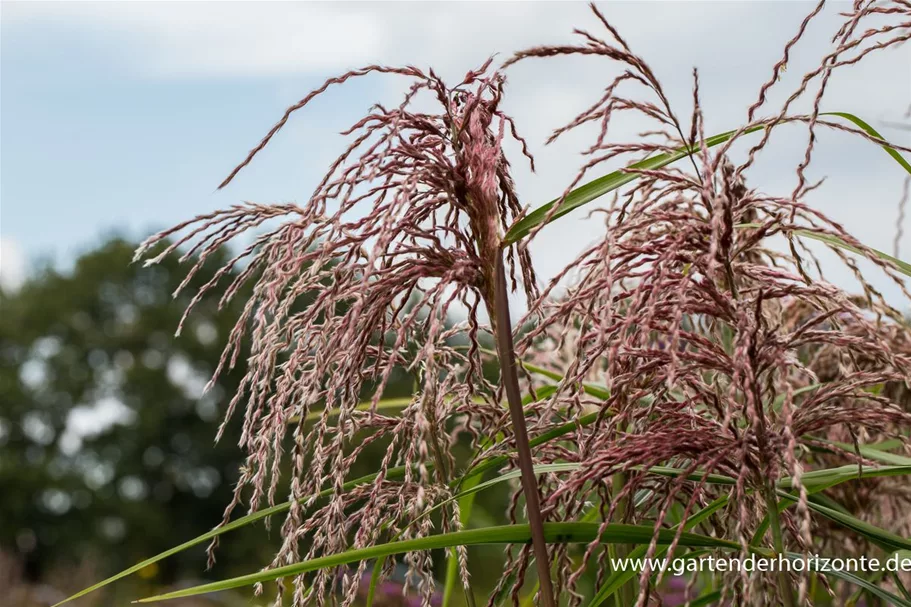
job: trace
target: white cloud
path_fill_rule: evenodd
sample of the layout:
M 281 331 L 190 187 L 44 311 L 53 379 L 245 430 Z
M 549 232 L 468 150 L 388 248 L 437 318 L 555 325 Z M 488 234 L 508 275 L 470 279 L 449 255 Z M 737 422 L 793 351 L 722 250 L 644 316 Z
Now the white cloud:
M 91 42 L 107 39 L 118 39 L 126 53 L 121 59 L 132 62 L 141 71 L 155 76 L 254 75 L 344 69 L 376 62 L 433 65 L 441 71 L 463 72 L 496 52 L 510 52 L 530 45 L 561 41 L 575 26 L 597 28 L 583 3 L 532 2 L 410 3 L 373 2 L 369 3 L 225 2 L 68 2 L 64 3 L 20 2 L 4 6 L 4 18 L 10 28 L 52 24 L 69 34 L 84 35 Z M 716 4 L 712 11 L 693 11 L 693 3 L 668 2 L 640 5 L 634 2 L 605 3 L 603 10 L 618 23 L 640 51 L 652 47 L 667 47 L 670 38 L 685 37 L 688 41 L 687 56 L 714 46 L 720 24 L 747 19 L 754 24 L 776 22 L 773 12 L 756 2 Z
M 495 52 L 507 53 L 533 45 L 569 42 L 574 26 L 600 33 L 602 28 L 581 3 L 140 3 L 15 3 L 4 6 L 5 27 L 14 29 L 51 23 L 91 43 L 110 39 L 133 74 L 164 80 L 182 78 L 227 80 L 262 75 L 313 74 L 321 77 L 370 63 L 432 65 L 446 78 L 456 78 Z M 739 126 L 761 85 L 812 4 L 801 2 L 759 2 L 608 2 L 600 6 L 636 51 L 650 62 L 685 123 L 689 118 L 692 66 L 699 66 L 705 115 L 709 134 Z M 542 150 L 540 145 L 549 131 L 596 98 L 617 69 L 601 58 L 577 58 L 530 62 L 511 69 L 507 107 L 535 149 L 541 170 L 534 176 L 517 168 L 517 181 L 524 202 L 534 207 L 557 196 L 575 174 L 582 142 L 576 137 Z M 817 198 L 821 209 L 847 224 L 863 242 L 888 249 L 902 175 L 877 148 L 843 135 L 823 134 L 812 177 L 833 176 Z M 874 123 L 897 118 L 908 105 L 911 87 L 911 46 L 873 56 L 859 67 L 840 70 L 831 81 L 824 110 L 851 111 Z M 829 38 L 839 25 L 844 4 L 834 4 L 815 20 L 794 52 L 786 74 L 770 96 L 768 111 L 775 109 L 830 49 Z M 601 232 L 595 221 L 583 222 L 563 220 L 543 231 L 533 248 L 543 277 L 551 275 Z M 792 156 L 805 148 L 806 130 L 796 126 L 782 129 L 750 178 L 750 185 L 787 193 L 794 179 Z M 339 120 L 332 103 L 310 108 L 303 122 L 322 128 Z M 616 123 L 613 136 L 633 136 L 648 126 L 633 115 Z M 280 84 L 289 104 L 307 92 L 308 84 L 290 91 L 287 78 Z M 592 178 L 617 167 L 612 165 L 593 172 Z M 335 139 L 317 146 L 320 151 L 337 143 Z M 809 99 L 793 109 L 805 111 Z
M 0 238 L 0 288 L 9 291 L 16 291 L 22 283 L 25 277 L 25 258 L 20 248 L 16 242 L 7 238 Z
M 120 60 L 129 62 L 138 73 L 159 77 L 188 76 L 261 75 L 317 69 L 337 69 L 352 62 L 359 63 L 379 52 L 382 35 L 381 25 L 369 15 L 341 5 L 231 2 L 209 3 L 129 2 L 124 3 L 94 2 L 50 3 L 15 3 L 3 9 L 10 28 L 53 25 L 71 35 L 86 36 L 90 44 L 119 39 L 119 46 L 127 52 Z

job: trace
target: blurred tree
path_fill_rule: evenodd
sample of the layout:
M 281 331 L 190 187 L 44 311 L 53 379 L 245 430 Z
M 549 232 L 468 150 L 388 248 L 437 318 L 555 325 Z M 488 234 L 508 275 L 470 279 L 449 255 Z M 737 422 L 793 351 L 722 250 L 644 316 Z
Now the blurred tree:
M 200 304 L 177 339 L 173 335 L 193 288 L 175 299 L 170 296 L 183 276 L 174 255 L 158 266 L 146 268 L 131 262 L 134 245 L 117 238 L 80 257 L 71 272 L 61 273 L 49 268 L 28 281 L 15 294 L 0 294 L 0 483 L 0 548 L 23 560 L 28 578 L 38 579 L 51 568 L 93 558 L 104 576 L 210 529 L 220 520 L 242 460 L 235 423 L 218 445 L 213 445 L 216 427 L 241 375 L 228 372 L 206 395 L 201 390 L 214 369 L 243 301 L 242 295 L 219 313 L 214 298 Z M 275 550 L 261 527 L 232 535 L 219 551 L 219 571 L 242 562 L 244 572 L 267 561 Z M 201 577 L 205 562 L 201 548 L 174 556 L 141 575 L 153 584 L 167 583 L 188 572 Z M 193 280 L 192 288 L 209 280 L 225 258 L 216 254 Z
M 174 254 L 151 268 L 131 263 L 135 244 L 114 238 L 79 257 L 68 273 L 48 268 L 31 277 L 16 293 L 0 293 L 0 555 L 11 556 L 30 582 L 51 580 L 56 600 L 135 563 L 203 533 L 220 521 L 244 457 L 237 445 L 240 418 L 233 420 L 220 444 L 212 443 L 230 397 L 236 392 L 243 368 L 224 374 L 210 391 L 202 395 L 247 295 L 243 291 L 219 312 L 216 293 L 197 304 L 179 337 L 173 335 L 195 289 L 209 280 L 228 258 L 224 253 L 213 254 L 177 299 L 171 297 L 185 273 Z M 88 604 L 119 604 L 147 592 L 136 583 L 157 589 L 190 578 L 218 578 L 252 572 L 271 561 L 277 548 L 278 532 L 270 534 L 260 524 L 230 533 L 220 544 L 215 570 L 205 572 L 205 544 L 171 557 L 91 598 Z M 506 507 L 507 488 L 480 496 L 474 512 L 481 519 Z M 356 477 L 370 472 L 386 446 L 383 440 L 367 448 L 352 472 Z M 403 371 L 394 373 L 386 397 L 410 395 L 414 377 Z M 485 587 L 496 577 L 496 568 L 479 567 L 476 579 Z M 480 549 L 483 561 L 500 561 L 499 550 Z M 229 272 L 220 283 L 226 286 L 236 274 Z

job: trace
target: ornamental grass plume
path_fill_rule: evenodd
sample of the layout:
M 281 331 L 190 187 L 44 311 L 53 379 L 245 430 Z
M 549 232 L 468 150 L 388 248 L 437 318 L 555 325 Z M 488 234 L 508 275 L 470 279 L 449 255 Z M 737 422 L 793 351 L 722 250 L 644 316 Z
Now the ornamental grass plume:
M 871 249 L 806 201 L 821 184 L 807 178 L 820 128 L 850 133 L 892 150 L 911 151 L 821 112 L 831 73 L 911 39 L 911 6 L 905 1 L 858 1 L 844 13 L 830 51 L 768 118 L 756 118 L 809 25 L 825 6 L 821 1 L 807 14 L 747 112 L 747 123 L 714 150 L 705 135 L 697 71 L 693 73 L 692 108 L 680 119 L 652 68 L 593 5 L 603 36 L 579 30 L 580 44 L 538 47 L 517 53 L 497 71 L 489 61 L 450 88 L 432 70 L 371 66 L 332 78 L 292 107 L 225 181 L 228 185 L 295 113 L 332 86 L 373 73 L 403 76 L 411 83 L 400 105 L 377 106 L 342 134 L 352 139 L 305 204 L 244 204 L 193 219 L 148 239 L 136 254 L 144 258 L 165 237 L 174 243 L 147 260 L 153 264 L 183 245 L 199 258 L 182 287 L 212 252 L 246 231 L 265 229 L 195 296 L 191 308 L 235 266 L 244 268 L 221 297 L 224 304 L 248 281 L 254 291 L 230 337 L 215 376 L 237 363 L 242 339 L 251 343 L 248 371 L 226 414 L 243 410 L 242 445 L 250 453 L 223 523 L 244 500 L 251 511 L 274 502 L 283 485 L 278 473 L 290 437 L 290 510 L 282 526 L 283 543 L 270 568 L 397 539 L 431 535 L 435 523 L 426 510 L 440 504 L 444 533 L 460 527 L 452 446 L 457 434 L 467 434 L 478 460 L 497 455 L 521 471 L 522 489 L 514 493 L 508 516 L 515 521 L 524 496 L 533 542 L 509 551 L 504 574 L 488 605 L 507 595 L 517 604 L 533 558 L 537 568 L 541 605 L 581 603 L 581 575 L 593 571 L 599 588 L 609 576 L 608 556 L 630 554 L 631 547 L 589 543 L 580 561 L 564 544 L 546 550 L 542 520 L 615 522 L 650 525 L 656 534 L 640 555 L 672 554 L 699 510 L 702 528 L 739 543 L 742 551 L 811 553 L 841 536 L 810 513 L 821 512 L 803 478 L 814 469 L 874 464 L 859 448 L 862 441 L 894 439 L 910 453 L 911 328 L 845 251 L 863 258 L 911 299 L 896 261 Z M 501 108 L 507 68 L 521 61 L 565 55 L 601 56 L 623 68 L 598 100 L 550 137 L 594 124 L 596 134 L 576 177 L 546 214 L 522 235 L 509 237 L 524 216 L 503 150 L 506 137 L 516 139 L 534 169 L 527 146 Z M 527 246 L 541 228 L 567 211 L 563 205 L 590 172 L 621 160 L 636 183 L 601 212 L 605 233 L 539 290 Z M 807 143 L 790 195 L 770 195 L 752 187 L 749 171 L 777 128 L 806 129 Z M 719 573 L 720 604 L 807 605 L 808 575 Z M 356 567 L 322 570 L 293 580 L 293 604 L 354 603 L 365 572 L 363 561 Z M 850 507 L 857 515 L 874 503 L 873 520 L 907 535 L 910 493 L 891 479 L 872 479 L 877 495 L 859 494 Z M 400 416 L 388 415 L 377 405 L 394 372 L 413 375 L 416 394 Z M 544 474 L 535 482 L 526 424 L 537 436 L 569 423 L 574 429 L 536 447 L 535 462 L 579 464 L 568 475 Z M 349 472 L 368 444 L 386 444 L 375 481 L 345 490 Z M 831 284 L 807 239 L 822 242 L 855 279 L 859 295 Z M 411 553 L 409 583 L 428 605 L 435 594 L 429 553 Z M 636 142 L 613 142 L 610 123 L 620 114 L 647 118 L 654 126 Z M 620 588 L 620 604 L 642 606 L 654 599 L 649 568 Z M 515 348 L 506 291 L 521 288 L 529 304 Z M 496 338 L 500 382 L 484 379 L 481 336 L 487 330 Z M 631 164 L 631 160 L 687 150 L 689 165 Z M 531 371 L 532 363 L 559 371 L 560 380 L 547 384 Z M 758 131 L 757 140 L 738 163 L 733 144 Z M 658 548 L 658 530 L 676 528 L 677 541 Z M 459 551 L 462 585 L 470 585 L 464 547 Z M 466 321 L 450 327 L 446 321 L 455 309 L 465 311 Z M 432 102 L 432 113 L 416 110 L 420 99 Z M 326 485 L 332 491 L 326 503 L 315 498 Z M 452 345 L 458 335 L 467 336 L 467 349 Z M 532 395 L 523 410 L 520 387 Z M 803 101 L 806 114 L 791 110 Z
M 433 525 L 429 516 L 410 526 L 426 508 L 450 497 L 451 445 L 458 432 L 467 431 L 476 443 L 483 429 L 501 420 L 500 389 L 484 380 L 480 355 L 481 309 L 486 309 L 494 332 L 498 321 L 510 336 L 508 309 L 504 310 L 507 275 L 513 291 L 521 284 L 529 300 L 537 297 L 535 275 L 527 252 L 511 245 L 501 252 L 501 235 L 521 211 L 502 146 L 505 136 L 517 139 L 534 169 L 533 160 L 510 118 L 500 108 L 506 80 L 487 62 L 455 86 L 447 86 L 433 71 L 372 65 L 329 80 L 292 107 L 219 187 L 224 187 L 263 149 L 291 115 L 333 85 L 373 73 L 404 76 L 412 82 L 400 105 L 391 109 L 378 105 L 343 134 L 352 139 L 305 204 L 247 204 L 201 216 L 149 238 L 136 253 L 142 258 L 162 239 L 179 234 L 174 243 L 145 263 L 155 263 L 182 245 L 191 245 L 182 260 L 198 252 L 200 261 L 190 269 L 188 279 L 214 250 L 241 234 L 278 218 L 282 223 L 260 235 L 194 296 L 197 302 L 235 265 L 246 264 L 240 276 L 227 288 L 221 303 L 233 297 L 244 282 L 253 281 L 253 293 L 234 329 L 215 375 L 236 364 L 241 341 L 247 337 L 253 349 L 241 388 L 230 402 L 225 422 L 239 406 L 245 410 L 241 446 L 250 453 L 223 523 L 227 523 L 248 485 L 250 511 L 275 502 L 286 434 L 292 431 L 291 509 L 282 527 L 283 545 L 272 567 L 372 544 L 395 536 L 412 537 L 429 534 Z M 320 572 L 311 579 L 295 579 L 295 604 L 322 604 L 330 594 L 340 589 L 347 605 L 354 601 L 364 566 L 353 574 Z M 383 439 L 389 441 L 376 481 L 349 493 L 342 488 L 352 465 L 367 444 Z M 416 376 L 417 393 L 399 418 L 385 415 L 375 408 L 392 374 L 402 369 Z M 433 591 L 429 556 L 409 558 L 420 592 L 428 603 Z M 452 330 L 445 324 L 455 304 L 468 311 L 466 322 Z M 315 497 L 328 481 L 334 491 L 327 505 L 314 509 Z M 466 333 L 471 347 L 462 352 L 448 344 L 457 332 Z M 419 112 L 412 107 L 423 96 L 436 103 L 436 113 Z M 442 521 L 444 531 L 460 526 L 452 505 Z M 386 478 L 390 468 L 400 465 L 406 469 L 402 479 Z M 356 408 L 365 392 L 371 393 L 369 410 Z M 306 418 L 321 409 L 318 420 L 311 427 Z M 455 433 L 447 435 L 447 423 L 457 419 Z M 299 547 L 305 535 L 310 549 L 301 555 Z M 462 576 L 466 586 L 469 580 L 463 557 Z
M 505 64 L 560 55 L 598 55 L 620 64 L 623 70 L 597 102 L 552 135 L 551 140 L 590 122 L 599 126 L 595 142 L 583 152 L 590 158 L 544 220 L 557 216 L 562 202 L 591 169 L 620 156 L 663 154 L 682 148 L 697 149 L 690 172 L 683 168 L 625 169 L 639 178 L 634 188 L 604 211 L 605 235 L 552 280 L 523 322 L 532 326 L 517 345 L 522 360 L 559 360 L 562 377 L 552 394 L 534 405 L 531 429 L 544 432 L 554 415 L 577 420 L 593 411 L 600 413 L 594 425 L 581 425 L 568 442 L 539 451 L 539 459 L 580 462 L 576 473 L 545 482 L 544 515 L 552 520 L 577 520 L 588 503 L 601 503 L 603 530 L 609 522 L 653 522 L 656 530 L 666 526 L 671 508 L 681 508 L 677 529 L 682 532 L 688 516 L 726 493 L 705 482 L 712 473 L 736 479 L 726 509 L 713 522 L 719 536 L 739 538 L 745 555 L 758 539 L 779 553 L 790 547 L 809 553 L 815 544 L 802 473 L 821 459 L 810 451 L 834 438 L 890 437 L 907 445 L 911 411 L 881 386 L 905 386 L 911 377 L 910 330 L 899 311 L 885 301 L 841 247 L 829 246 L 856 279 L 862 295 L 854 296 L 828 282 L 815 255 L 800 238 L 845 243 L 895 282 L 906 298 L 910 297 L 898 269 L 803 200 L 818 184 L 808 184 L 806 173 L 820 126 L 876 139 L 867 133 L 823 118 L 819 109 L 832 71 L 911 38 L 911 8 L 905 3 L 856 2 L 833 40 L 835 47 L 770 119 L 753 119 L 810 21 L 822 10 L 822 2 L 807 16 L 748 113 L 749 123 L 716 152 L 706 146 L 696 71 L 689 129 L 681 124 L 652 69 L 630 47 L 593 4 L 592 10 L 606 31 L 607 41 L 578 29 L 582 44 L 532 48 L 518 53 Z M 787 197 L 767 195 L 748 187 L 744 176 L 777 127 L 790 123 L 805 124 L 810 134 L 793 193 Z M 802 577 L 795 595 L 788 575 L 725 575 L 721 600 L 753 605 L 806 604 L 808 579 Z M 605 547 L 594 541 L 580 563 L 559 552 L 556 583 L 571 604 L 579 604 L 578 579 L 594 560 L 600 586 L 607 574 Z M 609 141 L 610 121 L 623 112 L 643 115 L 656 125 L 635 144 Z M 764 134 L 739 166 L 730 161 L 731 145 L 757 125 Z M 776 487 L 785 476 L 799 489 L 797 508 L 778 513 Z M 811 114 L 790 114 L 789 107 L 815 83 Z M 681 477 L 660 480 L 640 472 L 660 464 L 683 469 Z M 838 449 L 827 460 L 870 464 L 859 453 Z M 649 567 L 641 572 L 637 606 L 650 600 Z M 907 490 L 893 493 L 888 512 L 907 511 Z M 509 565 L 520 580 L 528 563 L 524 550 Z M 818 363 L 826 358 L 835 369 L 822 383 Z M 604 400 L 587 395 L 594 383 L 610 393 Z M 907 514 L 891 525 L 897 532 L 908 529 Z M 555 295 L 568 275 L 574 282 L 561 296 Z M 656 555 L 657 535 L 644 556 Z M 772 246 L 776 236 L 787 245 L 784 251 Z M 685 482 L 697 470 L 701 482 Z M 886 15 L 891 23 L 874 26 Z

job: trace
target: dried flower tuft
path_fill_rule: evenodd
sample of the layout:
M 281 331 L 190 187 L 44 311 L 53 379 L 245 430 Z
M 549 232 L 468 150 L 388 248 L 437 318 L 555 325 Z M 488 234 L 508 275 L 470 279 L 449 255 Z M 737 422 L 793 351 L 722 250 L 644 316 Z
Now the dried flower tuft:
M 481 374 L 479 307 L 494 309 L 496 267 L 501 254 L 500 236 L 521 211 L 502 146 L 504 136 L 515 137 L 534 163 L 512 120 L 500 110 L 505 80 L 488 62 L 451 88 L 432 72 L 372 66 L 334 78 L 287 110 L 282 119 L 221 186 L 226 185 L 269 141 L 293 113 L 334 84 L 372 73 L 398 74 L 413 81 L 402 102 L 391 110 L 378 105 L 343 134 L 352 139 L 304 206 L 248 204 L 202 216 L 151 237 L 136 253 L 140 258 L 165 237 L 188 231 L 147 263 L 154 263 L 184 244 L 193 243 L 183 259 L 198 251 L 200 261 L 188 272 L 191 276 L 210 253 L 240 234 L 278 218 L 281 224 L 257 237 L 193 298 L 201 299 L 232 266 L 246 264 L 239 278 L 229 285 L 221 303 L 230 299 L 246 281 L 254 281 L 253 293 L 234 329 L 215 375 L 236 364 L 241 341 L 249 337 L 252 352 L 240 391 L 232 398 L 225 421 L 239 405 L 245 410 L 241 445 L 250 453 L 224 523 L 241 500 L 244 489 L 251 486 L 250 509 L 273 503 L 280 486 L 279 468 L 289 428 L 293 438 L 290 494 L 294 504 L 282 528 L 284 543 L 272 566 L 372 544 L 395 535 L 420 536 L 431 532 L 431 519 L 424 517 L 416 528 L 408 526 L 428 507 L 449 496 L 451 422 L 478 437 L 478 429 L 502 418 L 497 391 Z M 356 595 L 361 569 L 354 575 L 332 577 L 324 572 L 296 581 L 295 604 L 322 603 L 339 583 L 349 605 Z M 366 444 L 383 439 L 389 443 L 376 480 L 368 487 L 346 493 L 342 488 L 352 464 Z M 413 374 L 419 391 L 400 417 L 386 417 L 375 408 L 394 372 Z M 511 246 L 506 252 L 513 290 L 520 280 L 529 299 L 537 297 L 535 278 L 528 253 Z M 415 555 L 409 559 L 419 592 L 429 601 L 432 594 L 429 558 Z M 456 305 L 467 311 L 467 322 L 451 329 L 446 323 Z M 327 505 L 315 509 L 314 497 L 327 483 L 334 491 Z M 430 98 L 438 108 L 435 114 L 412 109 L 420 95 Z M 471 346 L 466 353 L 449 345 L 457 333 L 466 333 Z M 390 467 L 406 466 L 404 479 L 395 482 L 385 477 Z M 356 408 L 366 392 L 373 407 L 366 411 Z M 310 548 L 305 556 L 297 548 L 306 535 Z M 449 516 L 443 525 L 457 528 L 458 516 Z M 306 419 L 321 409 L 319 419 L 311 425 Z M 354 438 L 369 431 L 366 441 Z

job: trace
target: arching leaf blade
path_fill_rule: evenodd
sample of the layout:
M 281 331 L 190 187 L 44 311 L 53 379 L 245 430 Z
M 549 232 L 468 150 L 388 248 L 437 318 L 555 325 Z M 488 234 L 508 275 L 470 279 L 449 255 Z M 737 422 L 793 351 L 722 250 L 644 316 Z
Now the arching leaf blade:
M 91 593 L 159 561 L 204 542 L 211 540 L 221 535 L 290 509 L 291 502 L 289 501 L 241 517 L 224 525 L 153 556 L 72 595 L 52 606 L 56 607 Z M 378 474 L 374 473 L 347 482 L 343 487 L 347 490 L 373 481 Z M 387 477 L 394 478 L 400 478 L 404 476 L 405 466 L 388 469 Z M 327 497 L 333 492 L 330 488 L 318 493 L 318 497 Z
M 911 603 L 905 599 L 889 592 L 855 574 L 845 571 L 837 571 L 830 568 L 827 568 L 820 573 L 829 577 L 840 579 L 846 581 L 863 589 L 892 605 L 896 605 L 902 607 L 911 607 Z M 797 553 L 786 553 L 787 558 L 794 560 L 802 560 L 806 557 Z
M 629 170 L 657 170 L 700 151 L 700 145 L 689 148 L 683 148 L 674 152 L 656 155 L 582 185 L 569 193 L 558 210 L 554 212 L 550 219 L 552 221 L 608 193 L 636 180 L 639 175 Z M 512 225 L 504 238 L 504 244 L 512 244 L 522 239 L 545 220 L 552 207 L 559 202 L 558 198 L 537 208 Z M 823 116 L 835 116 L 848 120 L 870 135 L 884 141 L 884 137 L 865 121 L 853 114 L 845 112 L 828 112 L 819 114 Z M 730 140 L 738 131 L 729 131 L 706 138 L 706 147 L 712 147 Z M 882 143 L 881 147 L 907 171 L 911 174 L 911 164 L 896 150 Z M 766 124 L 757 124 L 745 129 L 742 134 L 749 134 L 766 128 Z
M 489 544 L 523 544 L 531 541 L 531 530 L 528 524 L 518 524 L 468 530 L 376 545 L 369 547 L 326 556 L 278 568 L 144 598 L 134 602 L 145 603 L 181 598 L 247 586 L 286 577 L 396 554 L 461 546 Z M 600 523 L 561 522 L 544 524 L 544 533 L 547 543 L 587 543 L 599 538 L 602 543 L 648 544 L 656 533 L 652 525 L 610 524 L 599 537 Z M 739 549 L 739 543 L 692 533 L 682 533 L 678 544 L 687 547 L 709 547 L 735 550 Z M 660 530 L 657 535 L 659 544 L 669 544 L 677 533 L 672 530 Z
M 570 192 L 563 201 L 559 209 L 550 217 L 550 222 L 590 202 L 638 179 L 639 175 L 629 170 L 657 170 L 695 153 L 699 151 L 699 145 L 680 149 L 673 152 L 655 155 L 587 183 Z M 533 229 L 545 221 L 552 207 L 561 201 L 556 199 L 537 208 L 512 225 L 504 238 L 505 244 L 512 244 L 527 236 Z M 706 147 L 712 147 L 727 141 L 738 131 L 728 131 L 706 139 Z M 745 130 L 743 134 L 755 132 L 765 128 L 765 125 L 755 125 Z
M 824 116 L 835 116 L 843 118 L 851 122 L 863 130 L 870 135 L 884 141 L 886 140 L 881 134 L 868 123 L 854 114 L 843 112 L 826 112 L 819 115 Z M 886 145 L 880 146 L 900 165 L 911 175 L 911 164 L 896 150 Z

